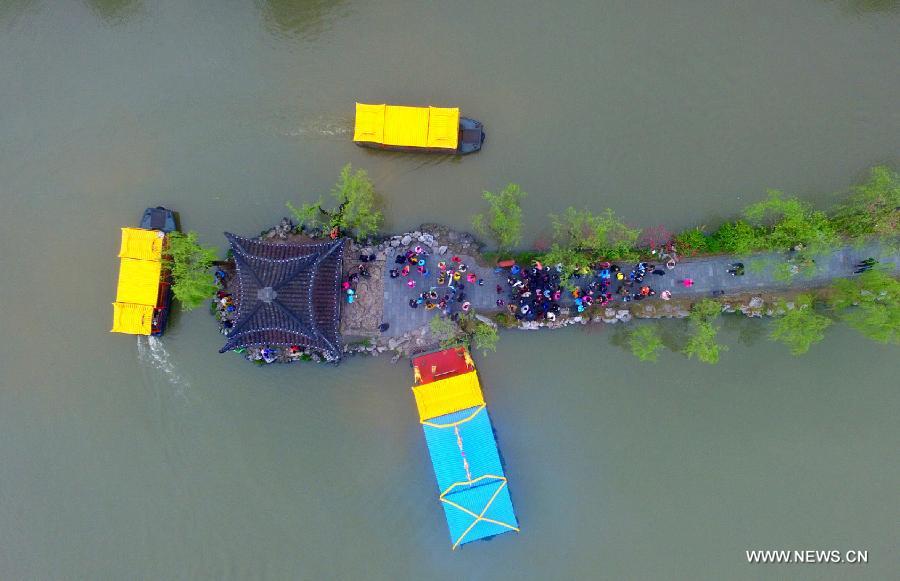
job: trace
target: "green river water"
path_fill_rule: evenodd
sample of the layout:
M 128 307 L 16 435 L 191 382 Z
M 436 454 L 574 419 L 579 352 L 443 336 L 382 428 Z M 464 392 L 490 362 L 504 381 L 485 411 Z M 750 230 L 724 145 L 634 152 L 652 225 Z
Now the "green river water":
M 613 208 L 637 226 L 715 223 L 776 186 L 823 205 L 877 163 L 900 163 L 900 14 L 897 2 L 844 0 L 509 2 L 82 0 L 1 0 L 0 7 L 0 569 L 1 579 L 889 579 L 900 570 L 900 400 L 897 353 L 839 325 L 803 359 L 766 340 L 765 322 L 725 319 L 723 335 L 730 348 L 715 368 L 667 352 L 656 365 L 640 364 L 619 346 L 614 327 L 503 334 L 497 353 L 477 359 L 523 532 L 452 551 L 411 393 L 409 367 L 382 359 L 349 359 L 338 368 L 321 366 L 256 368 L 236 356 L 216 353 L 223 340 L 205 309 L 177 316 L 162 341 L 109 334 L 120 226 L 134 224 L 147 205 L 173 206 L 204 242 L 224 247 L 223 229 L 253 235 L 282 217 L 286 200 L 307 201 L 327 191 L 346 161 L 368 171 L 385 198 L 388 229 L 400 231 L 430 220 L 465 228 L 482 192 L 516 180 L 525 190 L 529 242 L 547 239 L 543 215 L 569 205 Z M 483 152 L 463 159 L 376 153 L 351 145 L 353 102 L 358 100 L 455 106 L 486 124 L 487 140 Z M 868 549 L 868 565 L 749 565 L 745 549 Z

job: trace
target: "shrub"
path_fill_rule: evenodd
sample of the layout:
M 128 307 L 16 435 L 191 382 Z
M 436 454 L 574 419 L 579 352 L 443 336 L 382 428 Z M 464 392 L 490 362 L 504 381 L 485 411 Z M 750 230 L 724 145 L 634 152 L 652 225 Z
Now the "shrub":
M 703 231 L 703 227 L 698 227 L 682 232 L 675 236 L 675 241 L 676 247 L 683 255 L 692 256 L 710 251 L 710 246 L 709 239 Z
M 441 316 L 432 317 L 429 326 L 434 337 L 439 339 L 441 347 L 445 349 L 459 345 L 465 345 L 472 349 L 480 349 L 485 356 L 488 351 L 496 351 L 496 345 L 499 339 L 499 333 L 496 327 L 477 319 L 473 313 L 460 315 L 455 322 L 449 318 Z
M 522 212 L 520 203 L 522 198 L 526 195 L 517 184 L 510 183 L 498 194 L 487 191 L 483 191 L 483 199 L 488 202 L 489 208 L 485 214 L 478 214 L 473 217 L 473 227 L 480 235 L 489 237 L 494 240 L 500 252 L 505 252 L 520 244 L 522 236 Z
M 720 227 L 711 237 L 711 241 L 715 244 L 717 251 L 738 254 L 746 254 L 758 248 L 760 244 L 760 238 L 761 232 L 743 220 L 739 220 L 732 222 L 727 222 Z
M 199 244 L 197 233 L 192 231 L 186 234 L 178 232 L 172 232 L 167 235 L 169 256 L 165 260 L 165 266 L 172 272 L 172 290 L 175 297 L 181 304 L 183 309 L 188 311 L 194 309 L 208 299 L 215 295 L 217 289 L 210 271 L 216 258 L 216 249 L 212 247 L 204 247 Z
M 900 281 L 881 271 L 871 270 L 853 279 L 840 279 L 835 282 L 831 304 L 841 318 L 864 335 L 874 340 L 884 343 L 900 344 Z
M 588 210 L 578 210 L 569 206 L 562 215 L 549 215 L 554 229 L 554 242 L 561 247 L 584 252 L 593 259 L 604 258 L 612 260 L 637 258 L 638 253 L 635 247 L 640 231 L 630 228 L 621 221 L 610 208 L 596 215 Z
M 656 325 L 651 323 L 638 325 L 632 330 L 628 334 L 627 340 L 633 354 L 641 361 L 650 361 L 655 362 L 658 357 L 658 352 L 663 348 L 663 343 Z
M 822 341 L 826 330 L 832 323 L 831 319 L 815 312 L 813 297 L 808 294 L 800 294 L 794 300 L 795 305 L 793 309 L 789 310 L 784 300 L 779 302 L 779 308 L 785 311 L 784 315 L 774 320 L 770 335 L 770 339 L 781 342 L 790 347 L 792 355 L 800 355 L 806 353 L 812 345 Z
M 439 315 L 432 317 L 429 323 L 429 327 L 432 334 L 435 339 L 439 340 L 441 348 L 445 349 L 462 344 L 463 342 L 458 325 L 450 318 Z

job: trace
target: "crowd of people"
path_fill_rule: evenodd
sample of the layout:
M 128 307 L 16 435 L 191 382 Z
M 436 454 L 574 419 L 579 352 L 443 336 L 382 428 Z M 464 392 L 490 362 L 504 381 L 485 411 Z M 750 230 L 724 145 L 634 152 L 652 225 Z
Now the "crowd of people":
M 560 301 L 571 302 L 576 312 L 581 313 L 594 305 L 604 307 L 616 300 L 624 302 L 643 300 L 657 295 L 648 276 L 666 276 L 666 270 L 645 262 L 640 262 L 626 270 L 616 264 L 602 262 L 581 271 L 574 276 L 569 290 L 564 290 L 561 279 L 562 265 L 549 267 L 535 260 L 530 267 L 523 268 L 518 265 L 511 266 L 507 279 L 508 299 L 498 298 L 496 306 L 507 309 L 517 320 L 555 320 L 560 311 Z M 664 300 L 671 299 L 671 291 L 664 291 L 658 295 Z M 499 284 L 496 292 L 503 295 L 504 289 Z
M 428 310 L 438 309 L 447 315 L 469 311 L 471 307 L 469 293 L 484 285 L 484 280 L 475 274 L 459 256 L 452 256 L 449 261 L 441 260 L 429 265 L 429 253 L 420 246 L 397 254 L 393 266 L 389 273 L 391 279 L 401 279 L 409 289 L 420 289 L 408 302 L 409 307 L 414 309 L 421 308 Z

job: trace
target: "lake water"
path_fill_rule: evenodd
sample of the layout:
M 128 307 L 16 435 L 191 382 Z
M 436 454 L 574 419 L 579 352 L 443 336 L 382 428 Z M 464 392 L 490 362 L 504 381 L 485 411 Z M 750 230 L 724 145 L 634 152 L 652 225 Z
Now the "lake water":
M 344 162 L 368 170 L 386 201 L 387 228 L 400 231 L 430 220 L 465 228 L 482 192 L 516 180 L 525 190 L 529 242 L 547 240 L 544 215 L 570 205 L 615 209 L 634 225 L 679 227 L 729 216 L 774 186 L 824 204 L 877 163 L 900 163 L 900 8 L 895 1 L 804 0 L 743 3 L 618 1 L 539 3 L 296 1 L 7 0 L 0 3 L 0 343 L 0 576 L 4 579 L 364 579 L 630 579 L 889 578 L 900 565 L 897 352 L 839 327 L 802 359 L 767 341 L 765 322 L 726 319 L 723 333 L 730 349 L 715 368 L 666 353 L 656 365 L 640 364 L 619 346 L 615 327 L 504 334 L 496 354 L 477 358 L 523 532 L 452 551 L 410 389 L 411 369 L 382 359 L 349 359 L 337 369 L 321 366 L 256 368 L 236 356 L 216 353 L 223 340 L 205 309 L 178 316 L 160 341 L 108 334 L 116 278 L 119 226 L 135 224 L 147 205 L 173 206 L 204 242 L 224 247 L 223 229 L 253 235 L 283 216 L 285 200 L 308 201 L 329 190 Z M 485 149 L 465 159 L 377 153 L 350 144 L 354 100 L 457 106 L 486 125 Z M 868 549 L 869 565 L 747 565 L 745 549 Z

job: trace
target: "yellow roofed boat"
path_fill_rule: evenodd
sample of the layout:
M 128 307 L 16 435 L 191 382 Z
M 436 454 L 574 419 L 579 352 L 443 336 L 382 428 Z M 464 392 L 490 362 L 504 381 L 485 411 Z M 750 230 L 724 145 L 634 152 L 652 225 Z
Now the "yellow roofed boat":
M 354 133 L 354 141 L 357 145 L 380 149 L 416 152 L 430 152 L 464 154 L 470 153 L 480 150 L 485 137 L 482 124 L 475 120 L 460 116 L 459 108 L 419 107 L 357 103 Z
M 164 331 L 171 299 L 169 273 L 163 261 L 166 250 L 166 234 L 176 229 L 174 213 L 166 208 L 158 207 L 145 210 L 140 228 L 123 227 L 119 254 L 120 266 L 116 300 L 113 304 L 113 332 L 140 335 L 160 335 Z

